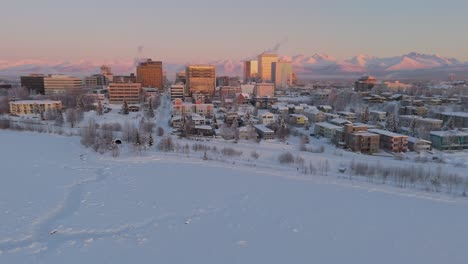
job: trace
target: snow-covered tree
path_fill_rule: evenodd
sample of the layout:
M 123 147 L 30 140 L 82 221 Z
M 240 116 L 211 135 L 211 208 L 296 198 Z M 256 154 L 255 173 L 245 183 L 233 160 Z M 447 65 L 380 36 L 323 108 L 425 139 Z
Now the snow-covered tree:
M 129 114 L 129 108 L 127 103 L 125 99 L 123 102 L 123 104 L 121 109 L 121 113 L 125 115 Z
M 99 99 L 98 104 L 96 110 L 97 115 L 103 115 L 103 107 L 101 102 Z

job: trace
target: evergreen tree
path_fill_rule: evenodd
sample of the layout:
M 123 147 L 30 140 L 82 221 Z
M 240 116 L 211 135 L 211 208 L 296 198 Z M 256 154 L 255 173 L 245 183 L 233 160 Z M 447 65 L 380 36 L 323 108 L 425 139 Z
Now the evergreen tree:
M 153 146 L 154 143 L 153 138 L 151 133 L 150 132 L 148 139 L 148 145 L 149 147 Z
M 140 136 L 138 130 L 136 130 L 135 139 L 135 145 L 140 146 L 141 144 Z
M 366 107 L 364 111 L 364 112 L 361 113 L 361 122 L 366 123 L 370 122 L 369 121 L 370 116 L 370 112 L 368 107 Z
M 64 122 L 64 118 L 61 110 L 57 110 L 57 115 L 55 121 L 55 125 L 58 126 L 62 126 Z
M 410 136 L 415 137 L 417 133 L 416 130 L 416 119 L 414 118 L 412 118 L 411 122 L 410 120 L 409 128 L 408 132 Z
M 393 114 L 391 112 L 387 117 L 386 124 L 385 128 L 387 128 L 385 129 L 391 132 L 394 132 L 395 130 L 395 119 Z
M 128 115 L 129 113 L 129 108 L 127 103 L 125 99 L 123 102 L 123 104 L 121 109 L 121 113 L 125 115 Z
M 154 110 L 152 104 L 152 99 L 150 99 L 149 102 L 148 108 L 146 112 L 146 116 L 149 118 L 154 118 L 155 114 L 154 115 Z

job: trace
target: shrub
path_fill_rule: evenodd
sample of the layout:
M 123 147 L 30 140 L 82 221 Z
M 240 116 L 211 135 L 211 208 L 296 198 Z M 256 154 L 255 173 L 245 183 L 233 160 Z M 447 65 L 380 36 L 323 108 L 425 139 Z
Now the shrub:
M 279 155 L 278 160 L 281 164 L 289 164 L 294 163 L 295 159 L 293 155 L 289 152 L 286 152 Z

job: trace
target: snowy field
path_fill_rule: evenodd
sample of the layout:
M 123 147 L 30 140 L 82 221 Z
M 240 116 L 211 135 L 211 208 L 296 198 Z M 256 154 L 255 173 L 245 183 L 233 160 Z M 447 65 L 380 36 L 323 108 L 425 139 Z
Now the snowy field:
M 468 263 L 468 199 L 381 186 L 354 183 L 328 177 L 301 176 L 296 171 L 268 165 L 268 153 L 275 149 L 285 149 L 285 145 L 269 144 L 253 145 L 263 156 L 265 164 L 253 167 L 154 152 L 145 153 L 138 157 L 127 155 L 114 159 L 107 155 L 99 155 L 81 146 L 78 137 L 68 137 L 12 131 L 0 131 L 0 157 L 2 170 L 0 180 L 0 263 L 258 263 Z M 329 153 L 331 159 L 342 159 Z

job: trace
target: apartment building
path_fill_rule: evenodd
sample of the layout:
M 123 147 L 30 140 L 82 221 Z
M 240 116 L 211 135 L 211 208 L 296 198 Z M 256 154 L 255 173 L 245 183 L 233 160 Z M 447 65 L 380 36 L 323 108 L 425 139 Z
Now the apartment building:
M 413 122 L 413 119 L 417 128 L 422 127 L 426 128 L 430 131 L 432 131 L 441 130 L 443 123 L 443 121 L 439 119 L 429 118 L 424 118 L 419 116 L 411 115 L 400 115 L 399 117 L 400 125 L 403 127 L 410 127 L 412 122 Z
M 340 129 L 341 127 L 325 122 L 315 123 L 315 135 L 320 136 L 322 136 L 326 138 L 331 139 L 334 137 L 336 130 Z
M 21 100 L 19 101 L 14 101 L 9 103 L 10 114 L 15 115 L 21 115 L 36 114 L 50 110 L 62 110 L 62 101 L 44 100 Z
M 181 83 L 177 84 L 171 85 L 170 90 L 171 100 L 177 99 L 178 98 L 183 99 L 184 97 L 184 91 L 185 85 Z
M 374 133 L 380 135 L 380 147 L 385 150 L 396 153 L 403 152 L 407 152 L 408 150 L 408 136 L 403 135 L 395 133 L 380 129 L 369 129 L 368 131 L 372 133 Z
M 344 126 L 344 142 L 346 146 L 354 151 L 369 154 L 376 153 L 379 151 L 380 139 L 380 135 L 366 131 L 368 130 L 366 126 L 356 126 L 349 124 Z
M 468 149 L 468 129 L 464 129 L 460 130 L 440 131 L 434 131 L 430 132 L 430 138 L 433 147 L 439 150 L 459 150 Z
M 274 88 L 274 84 L 270 83 L 257 83 L 255 86 L 254 90 L 253 92 L 255 97 L 274 97 L 274 93 L 275 89 Z

